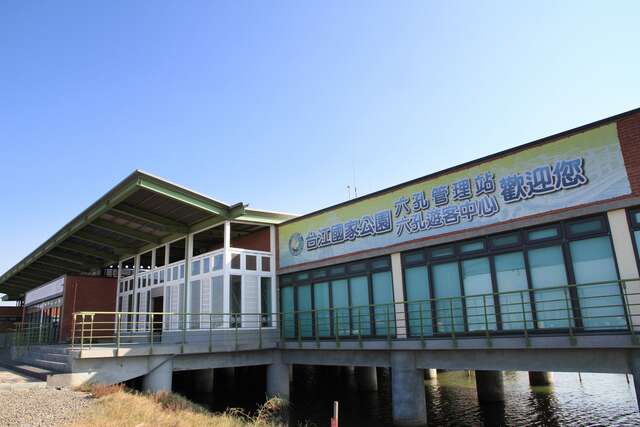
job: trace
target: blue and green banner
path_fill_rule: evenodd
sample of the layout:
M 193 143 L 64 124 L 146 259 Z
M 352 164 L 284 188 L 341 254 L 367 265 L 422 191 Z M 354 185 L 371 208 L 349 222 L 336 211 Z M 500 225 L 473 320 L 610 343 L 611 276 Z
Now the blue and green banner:
M 429 237 L 502 222 L 569 207 L 577 206 L 629 194 L 631 190 L 618 139 L 616 125 L 610 124 L 549 143 L 520 151 L 464 169 L 406 185 L 387 192 L 284 224 L 279 227 L 279 263 L 282 268 Z

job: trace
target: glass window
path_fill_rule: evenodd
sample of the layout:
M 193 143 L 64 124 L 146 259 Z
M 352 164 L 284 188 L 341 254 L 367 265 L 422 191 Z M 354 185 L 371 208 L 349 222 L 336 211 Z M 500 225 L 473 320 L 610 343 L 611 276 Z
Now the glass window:
M 466 253 L 479 251 L 484 249 L 484 241 L 482 240 L 477 240 L 479 241 L 469 242 L 461 245 L 460 248 L 460 252 L 462 253 Z
M 213 270 L 216 271 L 222 270 L 223 266 L 223 254 L 218 254 L 213 257 Z
M 210 270 L 210 261 L 211 261 L 209 257 L 206 257 L 202 259 L 202 272 L 204 273 L 208 273 Z
M 294 307 L 294 300 L 293 287 L 291 286 L 281 288 L 280 292 L 281 296 L 281 307 L 283 314 L 283 333 L 286 338 L 291 338 L 295 337 L 295 328 Z
M 331 282 L 332 301 L 334 310 L 334 326 L 340 335 L 350 335 L 350 322 L 348 308 L 349 304 L 348 297 L 347 280 L 337 280 Z
M 431 254 L 432 258 L 440 258 L 444 257 L 451 256 L 454 254 L 454 250 L 453 246 L 446 246 L 448 247 L 443 247 L 432 249 Z
M 165 270 L 163 269 L 159 271 L 159 283 L 164 283 L 165 274 Z
M 349 271 L 352 272 L 361 272 L 366 270 L 366 264 L 364 263 L 357 263 L 349 265 Z
M 154 272 L 153 275 L 153 284 L 155 285 L 159 283 L 158 281 L 159 277 L 159 273 L 158 272 Z M 147 280 L 147 283 L 149 284 L 150 280 Z M 151 277 L 149 276 L 148 276 L 149 278 Z
M 246 255 L 245 258 L 245 268 L 246 270 L 255 271 L 257 270 L 257 257 L 254 255 Z
M 464 323 L 460 289 L 460 279 L 457 261 L 444 264 L 440 264 L 432 266 L 434 285 L 434 290 L 436 301 L 436 307 L 437 329 L 439 333 L 448 333 L 454 331 L 464 331 Z
M 538 328 L 568 328 L 569 320 L 573 318 L 570 302 L 567 278 L 562 248 L 558 245 L 544 248 L 534 249 L 528 251 L 530 271 L 534 296 Z
M 374 269 L 379 269 L 384 268 L 389 266 L 389 259 L 387 258 L 381 258 L 371 262 L 371 268 Z
M 161 267 L 165 265 L 166 263 L 165 257 L 166 249 L 165 251 L 165 246 L 162 246 L 155 249 L 155 266 L 157 267 Z
M 216 276 L 211 278 L 211 310 L 213 314 L 212 319 L 212 327 L 218 328 L 223 326 L 223 317 L 222 313 L 224 312 L 224 280 L 223 276 Z
M 185 271 L 185 267 L 183 263 L 182 265 L 180 265 L 179 269 L 180 275 L 180 279 L 183 279 L 184 277 Z
M 200 329 L 200 304 L 201 300 L 200 285 L 201 284 L 200 280 L 195 280 L 191 282 L 191 289 L 190 296 L 191 298 L 189 312 L 190 310 L 190 329 Z
M 232 328 L 241 326 L 241 316 L 237 313 L 241 313 L 242 289 L 241 290 L 242 279 L 240 275 L 230 275 L 230 302 L 231 320 L 230 324 Z
M 179 269 L 178 266 L 174 266 L 176 267 L 173 267 L 173 280 L 178 280 Z
M 231 256 L 231 268 L 234 269 L 240 269 L 241 267 L 241 254 L 237 253 L 232 253 Z
M 577 287 L 577 291 L 580 304 L 581 315 L 585 329 L 622 328 L 626 327 L 625 316 L 616 267 L 610 240 L 608 236 L 593 238 L 570 242 L 570 250 Z M 589 285 L 589 283 L 600 282 L 602 283 Z
M 323 278 L 327 276 L 327 270 L 323 269 L 319 269 L 321 270 L 315 270 L 311 272 L 311 276 L 314 278 Z
M 406 264 L 411 264 L 425 261 L 425 256 L 423 252 L 415 252 L 413 253 L 409 253 L 404 256 L 404 260 Z
M 375 334 L 384 336 L 391 335 L 395 335 L 395 307 L 393 303 L 393 290 L 392 275 L 390 271 L 372 273 L 373 304 L 375 304 L 374 315 Z
M 370 323 L 370 316 L 368 280 L 366 276 L 361 276 L 357 277 L 349 278 L 349 282 L 351 312 L 352 334 L 364 336 L 371 334 Z
M 331 335 L 331 328 L 330 321 L 331 317 L 330 313 L 329 296 L 329 282 L 315 283 L 313 288 L 314 292 L 314 295 L 316 330 L 319 336 L 324 337 Z
M 305 273 L 307 272 L 303 273 L 298 273 L 296 276 L 296 280 L 307 280 L 309 277 L 309 273 Z
M 191 267 L 192 269 L 191 274 L 195 276 L 200 274 L 200 267 L 201 263 L 200 260 L 197 260 L 192 262 Z
M 273 311 L 271 294 L 272 294 L 271 277 L 261 277 L 260 280 L 261 305 L 262 321 L 262 327 L 268 327 L 272 326 L 271 320 Z
M 404 274 L 406 292 L 407 308 L 409 324 L 409 334 L 412 336 L 427 336 L 432 335 L 431 307 L 428 271 L 427 266 L 418 266 L 405 269 L 405 276 Z
M 312 314 L 311 285 L 296 286 L 297 298 L 297 310 L 298 314 L 297 325 L 300 336 L 304 337 L 308 337 L 312 336 L 313 326 Z
M 262 271 L 267 272 L 271 271 L 270 264 L 270 258 L 271 257 L 263 256 L 261 258 L 261 267 Z
M 462 261 L 462 270 L 468 330 L 470 331 L 483 330 L 494 330 L 497 328 L 493 295 L 492 281 L 489 261 L 488 257 L 480 258 Z
M 533 241 L 549 239 L 554 238 L 559 236 L 559 232 L 558 227 L 554 226 L 554 227 L 529 231 L 527 235 L 528 240 Z
M 340 275 L 345 274 L 345 267 L 344 265 L 342 266 L 332 267 L 329 274 L 332 275 Z
M 587 234 L 604 231 L 604 225 L 601 218 L 594 218 L 587 221 L 580 221 L 573 223 L 569 223 L 568 228 L 570 235 L 574 236 L 576 235 Z
M 499 300 L 501 313 L 502 325 L 502 330 L 519 329 L 523 329 L 525 318 L 527 329 L 533 328 L 530 300 L 529 296 L 524 256 L 522 252 L 514 252 L 495 256 L 494 259 L 497 285 L 500 296 Z
M 515 245 L 519 243 L 520 239 L 519 234 L 516 233 L 512 234 L 493 237 L 491 240 L 491 245 L 497 248 Z

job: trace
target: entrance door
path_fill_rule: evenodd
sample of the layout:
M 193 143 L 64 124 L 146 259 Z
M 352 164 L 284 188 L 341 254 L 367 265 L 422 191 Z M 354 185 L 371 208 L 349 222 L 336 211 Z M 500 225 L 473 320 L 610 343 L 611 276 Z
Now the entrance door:
M 160 296 L 152 298 L 152 311 L 155 313 L 162 313 L 164 308 L 163 296 Z M 163 319 L 162 314 L 157 314 L 153 316 L 153 327 L 154 333 L 159 332 L 157 336 L 159 336 L 162 331 Z

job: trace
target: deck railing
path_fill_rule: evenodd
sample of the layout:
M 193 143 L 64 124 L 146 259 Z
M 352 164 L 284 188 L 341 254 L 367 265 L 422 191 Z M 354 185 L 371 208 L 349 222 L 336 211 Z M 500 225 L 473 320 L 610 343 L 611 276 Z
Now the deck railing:
M 332 307 L 312 310 L 271 313 L 185 313 L 163 312 L 74 312 L 71 338 L 73 348 L 83 349 L 99 346 L 120 347 L 138 345 L 152 346 L 164 343 L 208 342 L 210 351 L 214 351 L 223 336 L 226 344 L 252 343 L 254 347 L 261 348 L 269 340 L 277 339 L 300 343 L 334 341 L 337 347 L 345 340 L 361 342 L 368 340 L 419 340 L 425 347 L 430 339 L 449 338 L 455 344 L 460 337 L 484 337 L 488 346 L 498 336 L 522 336 L 528 345 L 530 335 L 550 333 L 566 335 L 574 344 L 576 335 L 608 332 L 629 334 L 636 345 L 636 330 L 640 324 L 640 278 L 631 280 L 610 281 L 474 295 L 356 306 Z M 17 334 L 17 342 L 43 342 L 43 327 L 23 324 Z

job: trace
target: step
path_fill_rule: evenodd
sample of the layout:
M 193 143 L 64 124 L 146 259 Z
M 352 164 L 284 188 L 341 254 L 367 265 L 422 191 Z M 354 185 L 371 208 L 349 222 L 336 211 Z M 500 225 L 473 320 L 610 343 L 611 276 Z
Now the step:
M 17 362 L 5 360 L 1 360 L 0 363 L 0 367 L 11 370 L 38 380 L 45 381 L 47 380 L 47 376 L 57 373 L 48 369 L 43 368 L 24 363 Z
M 33 352 L 30 351 L 23 354 L 22 358 L 37 359 L 49 360 L 56 362 L 69 363 L 71 355 L 65 354 L 55 353 Z
M 53 371 L 56 373 L 69 372 L 70 370 L 69 366 L 67 363 L 52 361 L 44 359 L 28 358 L 23 358 L 22 361 L 27 364 Z

